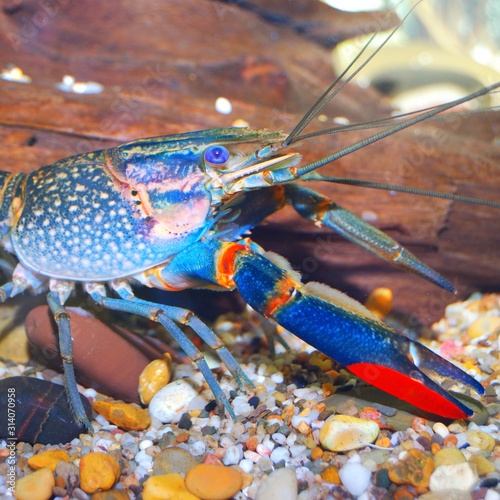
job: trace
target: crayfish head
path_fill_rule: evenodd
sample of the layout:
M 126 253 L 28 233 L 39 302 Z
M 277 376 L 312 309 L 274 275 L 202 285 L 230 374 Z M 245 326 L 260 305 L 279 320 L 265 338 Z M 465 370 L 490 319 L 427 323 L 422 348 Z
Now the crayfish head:
M 202 166 L 210 178 L 209 189 L 214 194 L 218 193 L 220 198 L 246 190 L 268 187 L 276 183 L 276 173 L 280 172 L 283 178 L 289 177 L 289 170 L 300 162 L 301 157 L 298 153 L 280 154 L 283 147 L 282 143 L 287 136 L 279 132 L 271 132 L 264 130 L 256 131 L 243 128 L 230 128 L 228 129 L 214 129 L 214 141 L 206 145 L 201 156 Z

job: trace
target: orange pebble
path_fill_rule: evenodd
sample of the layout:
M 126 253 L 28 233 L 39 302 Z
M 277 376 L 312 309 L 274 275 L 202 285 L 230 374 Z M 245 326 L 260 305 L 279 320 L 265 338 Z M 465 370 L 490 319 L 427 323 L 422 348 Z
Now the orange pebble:
M 323 456 L 324 452 L 320 447 L 316 447 L 312 450 L 311 455 L 311 459 L 314 460 L 321 458 Z
M 255 451 L 257 446 L 259 443 L 258 438 L 254 437 L 249 437 L 246 441 L 246 446 L 248 450 Z
M 387 448 L 391 447 L 391 443 L 390 438 L 386 437 L 384 437 L 377 439 L 377 441 L 375 443 L 376 446 Z
M 390 312 L 392 308 L 393 298 L 393 292 L 389 288 L 379 287 L 372 291 L 368 297 L 365 303 L 365 307 L 378 317 L 380 320 L 384 317 Z
M 332 383 L 327 382 L 322 384 L 322 389 L 324 396 L 328 396 L 334 393 L 335 392 L 335 388 Z
M 443 446 L 446 447 L 452 447 L 456 445 L 458 441 L 457 437 L 455 435 L 451 434 L 450 434 L 443 439 Z
M 410 491 L 408 487 L 404 486 L 401 487 L 397 488 L 395 492 L 394 493 L 394 500 L 413 500 L 416 496 Z
M 185 442 L 189 439 L 190 435 L 189 433 L 185 432 L 183 432 L 176 437 L 176 441 L 177 443 L 181 443 Z
M 437 443 L 432 443 L 431 446 L 431 451 L 432 455 L 435 455 L 440 449 L 441 451 L 441 445 L 440 445 Z
M 323 480 L 329 483 L 336 484 L 341 484 L 338 468 L 334 465 L 330 465 L 321 472 L 321 476 Z
M 412 421 L 411 426 L 412 429 L 419 433 L 423 431 L 425 431 L 425 427 L 427 424 L 427 420 L 423 418 L 419 417 L 415 417 Z

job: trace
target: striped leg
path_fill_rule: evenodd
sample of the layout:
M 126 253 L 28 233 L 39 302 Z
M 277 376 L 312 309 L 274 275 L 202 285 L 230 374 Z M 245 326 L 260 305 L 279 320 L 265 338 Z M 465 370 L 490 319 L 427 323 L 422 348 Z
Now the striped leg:
M 364 380 L 386 391 L 425 410 L 450 418 L 464 418 L 473 412 L 449 394 L 430 378 L 428 374 L 436 374 L 456 380 L 482 393 L 484 389 L 476 380 L 422 345 L 399 334 L 378 320 L 359 303 L 328 287 L 316 283 L 302 284 L 285 270 L 245 245 L 212 240 L 198 243 L 176 256 L 160 273 L 167 287 L 171 281 L 178 284 L 182 279 L 186 286 L 205 286 L 216 284 L 229 288 L 236 287 L 246 302 L 263 315 L 272 319 L 319 350 L 333 358 Z
M 221 359 L 239 384 L 253 387 L 253 384 L 244 373 L 239 365 L 218 337 L 202 322 L 191 312 L 181 308 L 165 306 L 136 298 L 130 288 L 122 282 L 113 287 L 121 298 L 116 299 L 107 297 L 104 286 L 97 284 L 86 284 L 86 290 L 95 301 L 105 308 L 139 315 L 161 324 L 177 342 L 186 354 L 198 367 L 205 378 L 217 401 L 224 406 L 233 419 L 237 418 L 224 392 L 215 378 L 202 354 L 175 323 L 176 322 L 189 325 L 193 331 L 217 352 Z

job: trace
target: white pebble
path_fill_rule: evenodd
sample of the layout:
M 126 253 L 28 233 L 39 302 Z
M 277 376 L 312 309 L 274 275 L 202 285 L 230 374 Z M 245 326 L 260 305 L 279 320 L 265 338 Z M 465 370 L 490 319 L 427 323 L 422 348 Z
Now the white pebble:
M 479 478 L 473 467 L 467 462 L 449 465 L 439 465 L 430 476 L 429 488 L 431 492 L 441 491 L 451 489 L 456 489 L 464 491 L 471 491 L 479 481 Z
M 141 441 L 139 445 L 140 450 L 145 450 L 151 446 L 153 445 L 153 441 L 149 440 L 150 439 L 146 439 L 142 441 Z
M 438 422 L 433 425 L 433 429 L 435 433 L 439 435 L 443 438 L 447 437 L 450 433 L 450 432 L 447 427 L 447 426 L 440 422 Z
M 238 464 L 243 458 L 243 452 L 241 447 L 235 445 L 227 448 L 222 461 L 225 466 Z
M 153 459 L 154 458 L 149 455 L 143 450 L 141 450 L 135 455 L 135 459 L 138 464 L 138 466 L 142 467 L 147 470 L 151 469 L 153 466 Z
M 222 114 L 230 114 L 232 111 L 232 105 L 230 101 L 227 98 L 223 97 L 218 97 L 215 103 L 215 107 L 216 111 Z
M 228 448 L 232 446 L 234 446 L 235 442 L 234 439 L 230 436 L 226 434 L 224 435 L 222 435 L 219 441 L 220 446 L 223 448 Z
M 255 500 L 273 500 L 278 499 L 297 500 L 297 479 L 294 469 L 282 468 L 274 471 L 265 479 L 262 482 L 259 487 L 255 496 Z
M 497 491 L 490 489 L 488 489 L 484 498 L 484 500 L 500 500 L 500 493 L 497 492 Z
M 275 433 L 273 434 L 272 435 L 272 439 L 279 445 L 283 445 L 286 441 L 286 436 L 283 434 L 279 433 Z
M 292 457 L 296 457 L 303 453 L 307 448 L 305 445 L 293 445 L 289 447 L 290 452 Z
M 262 446 L 263 445 L 269 449 L 271 452 L 275 447 L 276 445 L 274 441 L 272 441 L 270 436 L 268 435 L 267 434 L 262 442 Z
M 277 384 L 279 384 L 283 383 L 284 380 L 283 375 L 281 372 L 276 372 L 278 373 L 275 373 L 270 376 L 271 380 Z
M 253 469 L 253 461 L 245 458 L 239 462 L 239 467 L 246 473 L 250 473 Z
M 204 442 L 202 441 L 197 441 L 191 446 L 190 451 L 193 456 L 200 456 L 204 454 L 206 450 L 206 446 Z
M 257 453 L 255 451 L 247 450 L 244 453 L 245 460 L 246 459 L 252 461 L 253 463 L 257 463 L 262 457 Z
M 170 423 L 179 420 L 182 414 L 187 408 L 190 403 L 198 394 L 198 389 L 193 387 L 193 383 L 186 379 L 181 379 L 170 383 L 155 394 L 152 399 L 149 405 L 149 413 L 163 423 Z
M 287 448 L 283 447 L 278 447 L 274 449 L 270 455 L 270 457 L 273 462 L 273 463 L 277 463 L 283 460 L 286 462 L 290 459 L 290 452 Z
M 359 463 L 347 462 L 339 471 L 339 476 L 344 486 L 350 494 L 356 497 L 364 493 L 370 485 L 371 479 L 371 471 Z

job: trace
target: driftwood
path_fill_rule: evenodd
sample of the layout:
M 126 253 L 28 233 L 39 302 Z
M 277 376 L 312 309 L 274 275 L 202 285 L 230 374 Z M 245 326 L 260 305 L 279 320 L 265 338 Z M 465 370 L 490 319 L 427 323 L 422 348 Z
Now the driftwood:
M 395 20 L 385 12 L 373 17 L 351 15 L 341 29 L 329 31 L 325 12 L 316 12 L 316 2 L 220 2 L 205 0 L 174 0 L 86 2 L 5 0 L 0 15 L 0 66 L 16 65 L 32 78 L 30 85 L 0 80 L 0 157 L 2 170 L 27 172 L 68 155 L 110 146 L 141 137 L 232 125 L 236 119 L 244 119 L 254 128 L 290 130 L 333 78 L 329 53 L 323 45 L 369 30 L 372 24 L 391 25 Z M 500 229 L 498 210 L 446 201 L 335 185 L 317 185 L 318 190 L 359 214 L 369 210 L 377 218 L 374 222 L 455 283 L 462 297 L 476 289 L 500 289 Z M 498 148 L 493 139 L 500 124 L 500 113 L 486 112 L 448 121 L 421 124 L 322 168 L 322 173 L 445 191 L 499 201 Z M 440 316 L 445 305 L 456 298 L 413 275 L 405 274 L 326 231 L 303 221 L 290 209 L 285 209 L 253 232 L 257 242 L 284 255 L 310 279 L 322 280 L 363 300 L 375 286 L 388 286 L 395 291 L 396 308 L 414 313 L 426 323 Z M 324 111 L 328 117 L 344 116 L 354 121 L 384 116 L 390 111 L 386 100 L 374 91 L 351 85 Z M 306 162 L 321 157 L 364 136 L 360 133 L 322 138 L 298 146 Z M 55 87 L 67 73 L 79 81 L 95 81 L 105 86 L 101 94 L 81 95 L 61 91 Z M 234 108 L 230 115 L 217 114 L 213 103 L 218 96 L 228 97 Z M 283 9 L 283 4 L 296 6 L 293 11 Z

